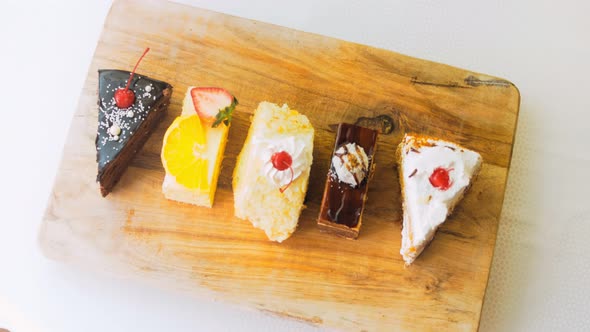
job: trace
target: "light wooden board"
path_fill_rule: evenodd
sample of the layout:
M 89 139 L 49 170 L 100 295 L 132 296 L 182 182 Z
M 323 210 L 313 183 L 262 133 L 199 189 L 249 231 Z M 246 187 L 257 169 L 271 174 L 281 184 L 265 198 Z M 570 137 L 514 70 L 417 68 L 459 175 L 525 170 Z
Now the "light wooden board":
M 120 276 L 138 278 L 167 287 L 172 287 L 316 324 L 355 330 L 434 330 L 469 331 L 477 329 L 491 263 L 513 143 L 519 104 L 519 91 L 508 81 L 379 49 L 181 5 L 157 1 L 116 1 L 108 16 L 88 74 L 65 146 L 63 158 L 40 231 L 40 244 L 48 257 L 89 267 Z M 264 234 L 245 221 L 233 218 L 232 171 L 248 129 L 250 114 L 261 100 L 287 104 L 308 116 L 316 130 L 313 165 L 307 203 L 294 236 L 281 244 L 268 242 Z M 448 222 L 439 231 L 433 243 L 410 268 L 405 268 L 399 253 L 401 209 L 400 195 L 394 158 L 395 147 L 406 130 L 442 137 L 481 152 L 485 162 L 480 176 Z M 231 129 L 214 208 L 200 208 L 165 200 L 159 189 L 165 173 L 158 158 L 165 129 L 181 111 L 181 103 L 186 87 L 192 85 L 225 87 L 241 100 Z M 130 69 L 146 46 L 153 48 L 140 66 L 139 73 L 170 82 L 175 88 L 168 116 L 149 140 L 111 195 L 102 199 L 95 181 L 96 170 L 94 141 L 97 124 L 97 69 L 102 68 Z M 315 225 L 334 138 L 331 123 L 364 121 L 382 115 L 393 118 L 394 131 L 380 136 L 374 175 L 359 240 L 353 241 L 320 233 Z

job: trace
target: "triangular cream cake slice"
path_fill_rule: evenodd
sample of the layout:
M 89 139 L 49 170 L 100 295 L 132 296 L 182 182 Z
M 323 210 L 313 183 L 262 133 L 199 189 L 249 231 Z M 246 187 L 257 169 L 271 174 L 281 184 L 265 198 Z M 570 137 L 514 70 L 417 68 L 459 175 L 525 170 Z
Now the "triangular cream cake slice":
M 411 264 L 420 254 L 432 239 L 439 226 L 444 223 L 455 207 L 461 200 L 480 170 L 482 162 L 480 154 L 454 143 L 431 137 L 406 134 L 397 150 L 398 167 L 403 201 L 403 221 L 401 254 L 406 264 Z

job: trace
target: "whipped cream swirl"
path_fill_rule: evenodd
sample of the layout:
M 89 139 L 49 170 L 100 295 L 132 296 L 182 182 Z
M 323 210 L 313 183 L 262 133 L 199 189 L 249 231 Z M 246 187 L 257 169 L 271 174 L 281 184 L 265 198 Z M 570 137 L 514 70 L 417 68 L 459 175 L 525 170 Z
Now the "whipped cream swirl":
M 295 181 L 302 173 L 309 163 L 303 155 L 305 144 L 292 136 L 270 140 L 259 140 L 255 143 L 261 145 L 261 158 L 264 164 L 262 169 L 265 176 L 279 187 L 279 188 L 288 185 L 291 181 Z M 272 162 L 272 156 L 276 153 L 282 152 L 283 151 L 287 152 L 291 157 L 292 161 L 291 167 L 281 170 L 275 168 Z
M 332 161 L 332 165 L 339 180 L 352 186 L 353 188 L 359 185 L 364 180 L 368 173 L 369 159 L 364 149 L 355 143 L 347 143 L 340 146 L 334 154 Z

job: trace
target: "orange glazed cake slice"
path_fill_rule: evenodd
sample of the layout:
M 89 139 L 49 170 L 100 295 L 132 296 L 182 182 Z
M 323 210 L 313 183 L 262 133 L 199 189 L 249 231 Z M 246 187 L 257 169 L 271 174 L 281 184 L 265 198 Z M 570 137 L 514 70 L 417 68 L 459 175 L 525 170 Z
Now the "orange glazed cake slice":
M 222 160 L 227 140 L 232 113 L 238 101 L 228 92 L 222 88 L 202 87 L 189 87 L 184 102 L 181 116 L 177 117 L 168 129 L 165 135 L 161 155 L 162 162 L 166 171 L 162 187 L 163 193 L 167 199 L 208 207 L 212 207 Z
M 307 189 L 312 158 L 314 130 L 307 117 L 289 108 L 286 104 L 281 107 L 270 102 L 261 102 L 254 114 L 247 138 L 237 160 L 233 178 L 234 201 L 236 217 L 248 220 L 257 228 L 264 230 L 270 240 L 281 242 L 289 237 L 296 228 Z
M 403 221 L 401 254 L 406 264 L 410 264 L 417 258 L 434 236 L 436 231 L 452 212 L 474 180 L 481 168 L 482 158 L 478 153 L 450 142 L 425 136 L 411 135 L 406 134 L 398 148 L 397 153 L 400 181 L 403 203 Z

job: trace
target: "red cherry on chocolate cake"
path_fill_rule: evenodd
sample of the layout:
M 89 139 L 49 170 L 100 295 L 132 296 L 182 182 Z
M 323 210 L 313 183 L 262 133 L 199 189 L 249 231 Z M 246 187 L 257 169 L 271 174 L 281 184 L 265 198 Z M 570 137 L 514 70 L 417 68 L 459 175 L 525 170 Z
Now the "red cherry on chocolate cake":
M 135 99 L 135 95 L 133 91 L 128 89 L 119 88 L 114 94 L 114 97 L 117 107 L 122 108 L 127 108 L 134 104 Z
M 147 48 L 137 62 L 132 72 L 131 73 L 125 88 L 120 88 L 115 91 L 114 96 L 115 102 L 118 107 L 123 109 L 132 106 L 135 100 L 135 93 L 131 90 L 129 90 L 129 87 L 134 75 L 137 68 L 139 64 L 143 58 L 150 49 Z

